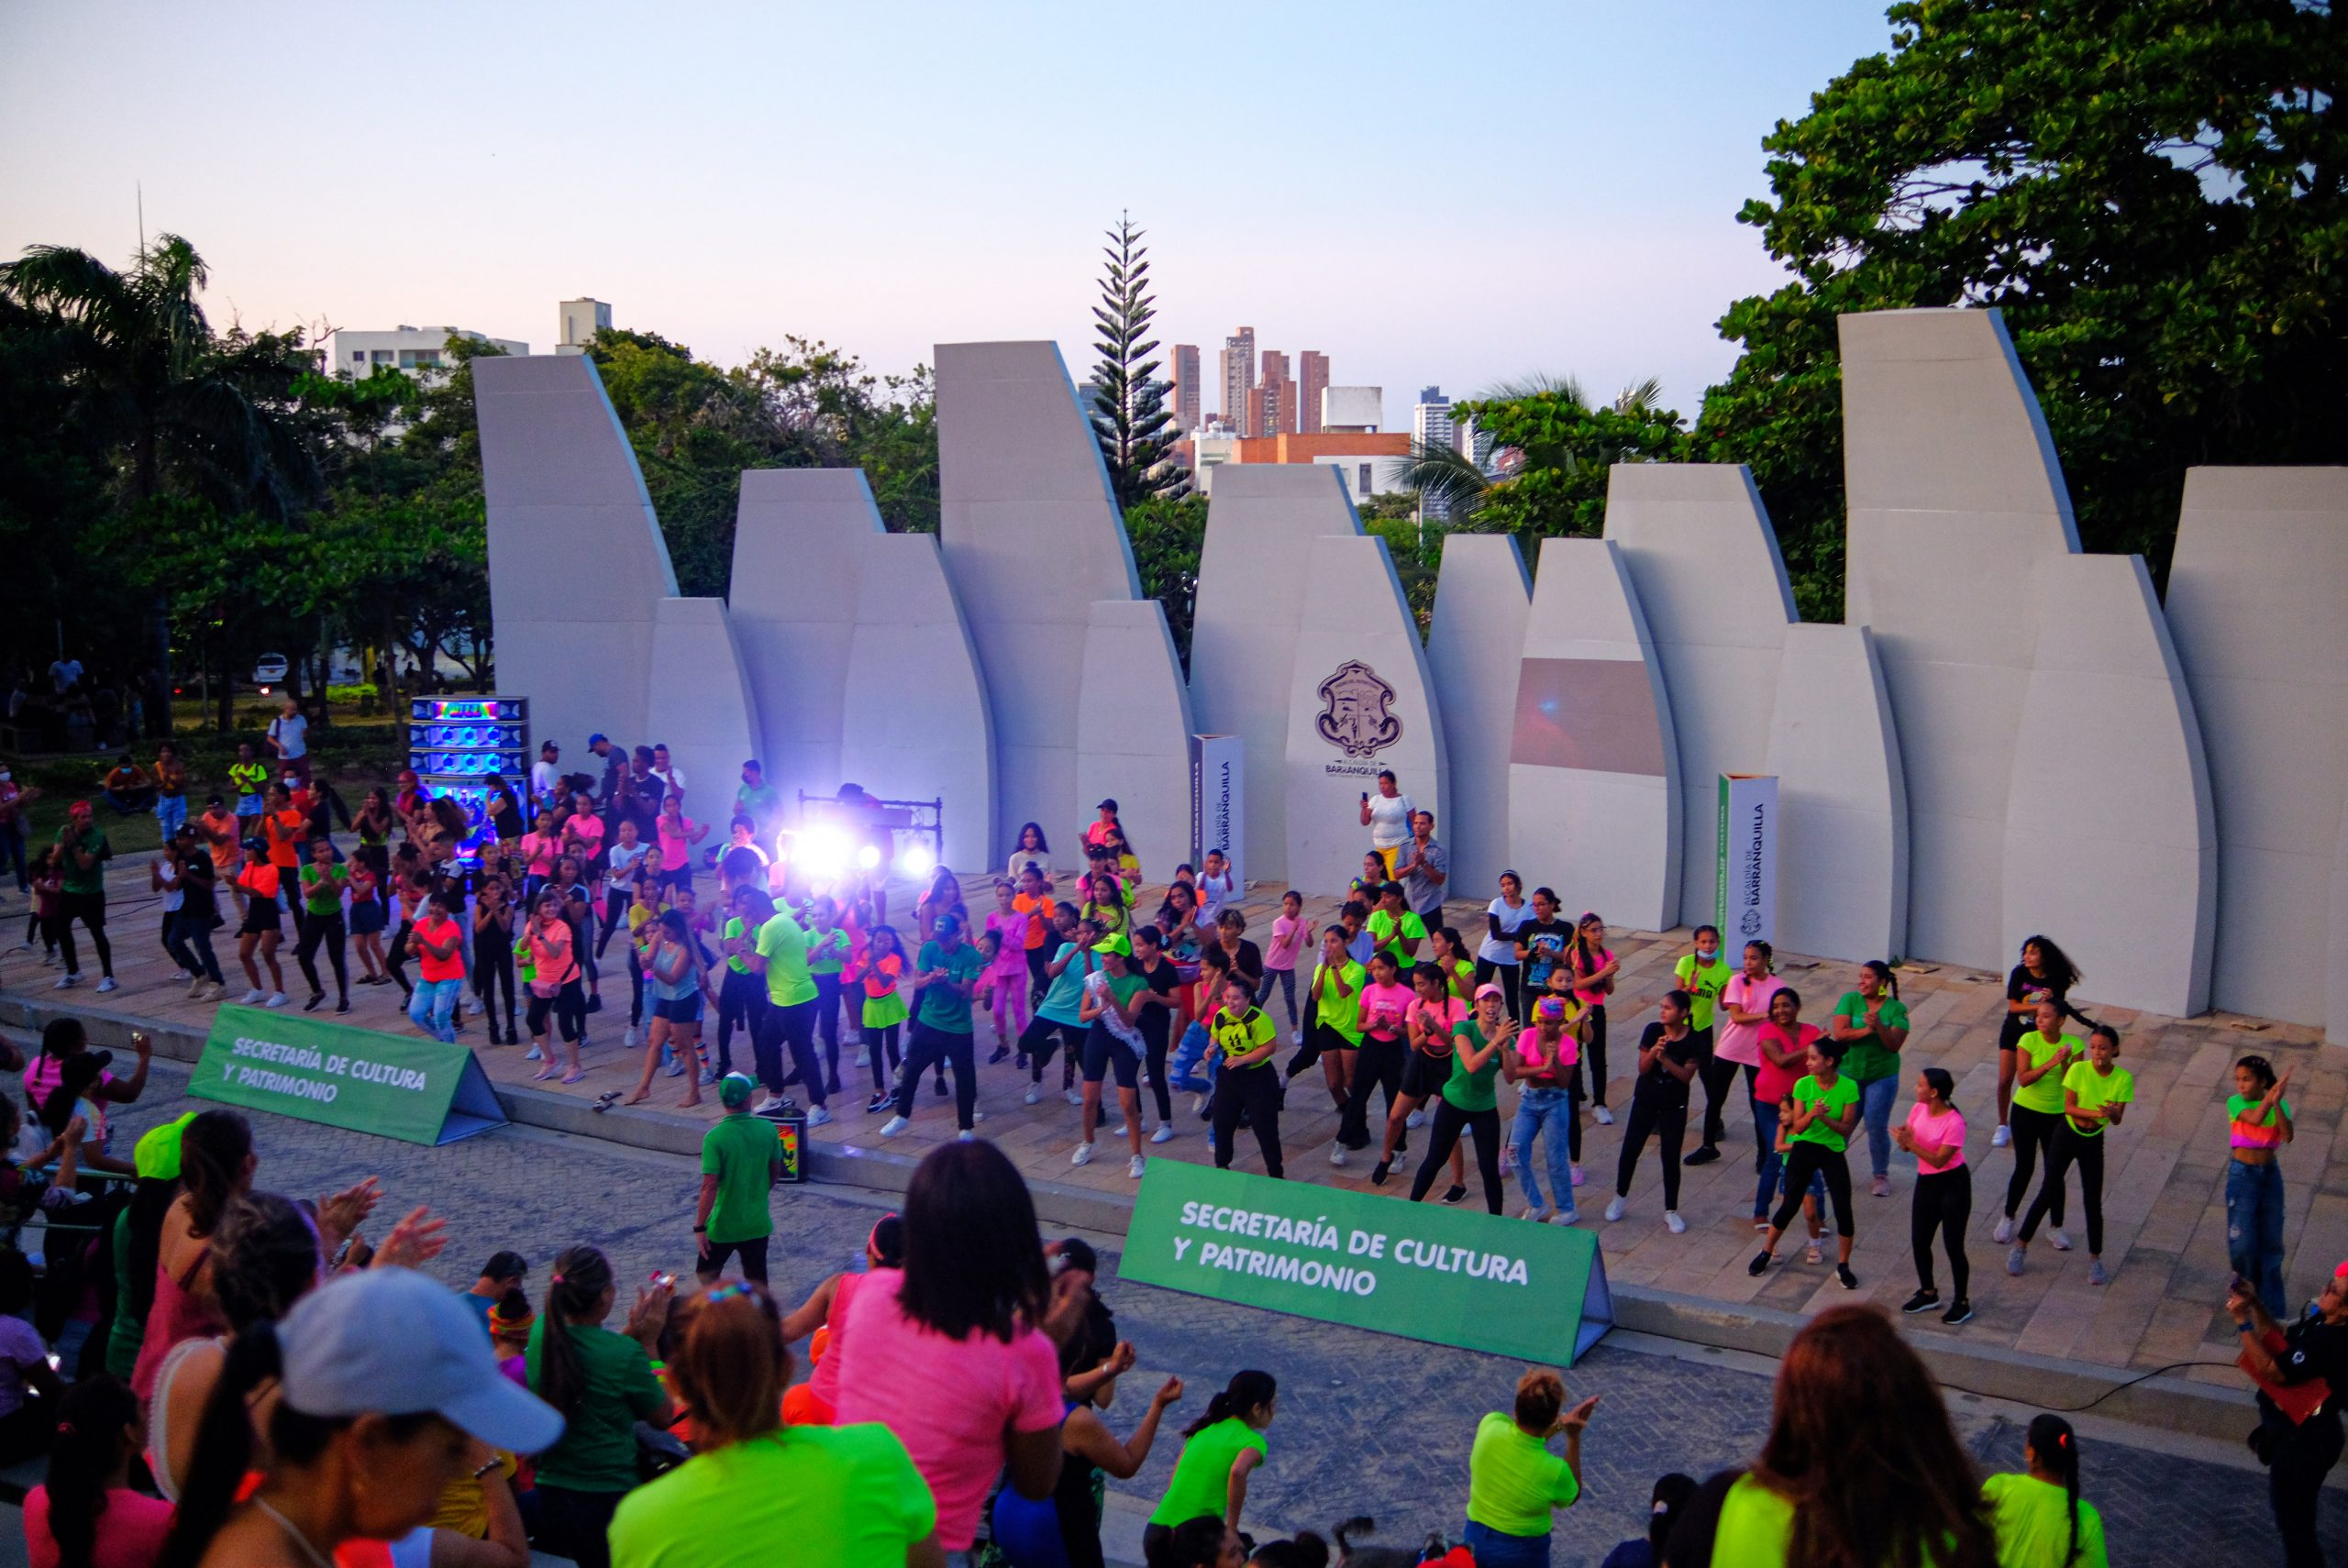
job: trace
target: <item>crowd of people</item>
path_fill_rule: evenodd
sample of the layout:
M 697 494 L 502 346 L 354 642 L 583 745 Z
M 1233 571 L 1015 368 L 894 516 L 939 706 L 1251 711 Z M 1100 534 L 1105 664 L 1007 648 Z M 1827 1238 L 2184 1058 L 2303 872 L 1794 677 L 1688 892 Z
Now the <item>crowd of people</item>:
M 1322 1568 L 1372 1527 L 1362 1518 L 1294 1534 L 1266 1529 L 1254 1483 L 1272 1465 L 1283 1389 L 1275 1372 L 1243 1365 L 1203 1398 L 1179 1375 L 1156 1378 L 1132 1415 L 1117 1415 L 1120 1386 L 1141 1358 L 1101 1289 L 1102 1262 L 1083 1240 L 1044 1238 L 1024 1178 L 993 1143 L 951 1142 L 923 1159 L 897 1212 L 796 1306 L 768 1288 L 762 1253 L 703 1245 L 690 1289 L 665 1274 L 627 1290 L 599 1247 L 578 1242 L 544 1259 L 502 1249 L 459 1287 L 426 1276 L 445 1248 L 444 1223 L 419 1207 L 395 1220 L 375 1179 L 309 1201 L 270 1191 L 253 1126 L 238 1111 L 216 1108 L 156 1125 L 137 1141 L 130 1189 L 105 1201 L 90 1232 L 92 1331 L 57 1359 L 25 1318 L 30 1267 L 0 1265 L 0 1419 L 16 1460 L 47 1451 L 48 1478 L 26 1497 L 23 1529 L 34 1568 L 526 1567 L 535 1548 L 593 1568 L 747 1568 L 778 1554 L 814 1563 L 1101 1568 L 1105 1485 L 1134 1478 L 1163 1442 L 1180 1450 L 1142 1534 L 1148 1568 Z M 1648 1527 L 1607 1559 L 1616 1568 L 1789 1562 L 2099 1567 L 2107 1560 L 2097 1510 L 2082 1498 L 2077 1435 L 2052 1415 L 2032 1425 L 2024 1472 L 1982 1478 L 1955 1437 L 1931 1376 L 1878 1311 L 1849 1307 L 1819 1316 L 1788 1350 L 1770 1431 L 1750 1468 L 1657 1481 Z M 1465 1474 L 1413 1478 L 1456 1510 L 1423 1560 L 1494 1568 L 1548 1563 L 1555 1513 L 1584 1500 L 1583 1449 L 1600 1401 L 1570 1399 L 1558 1372 L 1534 1367 L 1476 1428 Z M 2324 1342 L 2285 1330 L 2271 1371 L 2287 1398 L 2294 1357 L 2330 1357 Z M 770 1188 L 756 1184 L 715 1195 L 770 1224 Z M 2321 1320 L 2348 1326 L 2348 1276 Z M 733 1075 L 720 1096 L 739 1115 L 749 1086 Z M 698 1231 L 720 1231 L 706 1187 Z

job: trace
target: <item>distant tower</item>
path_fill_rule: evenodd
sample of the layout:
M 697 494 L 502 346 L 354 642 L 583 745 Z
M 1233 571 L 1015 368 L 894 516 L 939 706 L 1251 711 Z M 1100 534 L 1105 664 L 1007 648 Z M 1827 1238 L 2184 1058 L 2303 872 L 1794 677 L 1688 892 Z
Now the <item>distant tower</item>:
M 1262 354 L 1262 370 L 1259 387 L 1259 423 L 1257 434 L 1263 436 L 1298 433 L 1299 423 L 1295 383 L 1290 376 L 1288 356 L 1283 351 L 1265 350 Z
M 1439 386 L 1423 388 L 1413 410 L 1413 436 L 1415 447 L 1456 448 L 1456 432 L 1450 400 L 1444 395 Z M 1423 521 L 1436 522 L 1448 520 L 1448 508 L 1444 502 L 1431 496 L 1422 499 L 1421 509 Z
M 598 331 L 610 328 L 613 325 L 610 304 L 591 298 L 562 301 L 559 306 L 559 328 L 556 350 L 557 354 L 576 355 L 584 353 Z
M 1329 384 L 1330 364 L 1327 355 L 1312 350 L 1300 352 L 1298 365 L 1298 381 L 1299 432 L 1305 434 L 1320 433 L 1322 427 L 1321 413 L 1322 394 Z
M 1201 354 L 1198 345 L 1173 345 L 1171 356 L 1172 387 L 1170 407 L 1175 429 L 1186 433 L 1195 431 L 1202 422 L 1202 389 L 1200 385 Z
M 1242 326 L 1233 336 L 1225 337 L 1220 366 L 1223 388 L 1222 416 L 1242 437 L 1258 435 L 1250 394 L 1256 384 L 1254 327 Z

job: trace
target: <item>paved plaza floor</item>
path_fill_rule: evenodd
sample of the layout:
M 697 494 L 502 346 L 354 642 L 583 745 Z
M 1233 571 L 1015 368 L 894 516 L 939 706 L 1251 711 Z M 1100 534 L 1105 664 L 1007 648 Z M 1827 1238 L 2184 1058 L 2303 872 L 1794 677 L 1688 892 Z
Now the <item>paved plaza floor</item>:
M 2228 1275 L 2222 1187 L 2227 1148 L 2223 1106 L 2234 1058 L 2254 1050 L 2291 1069 L 2298 1138 L 2286 1152 L 2287 1279 L 2293 1299 L 2309 1298 L 2348 1252 L 2348 1053 L 2322 1047 L 2311 1030 L 2222 1015 L 2179 1020 L 2112 1009 L 2088 1010 L 2122 1029 L 2137 1100 L 2124 1125 L 2112 1132 L 2106 1200 L 2108 1286 L 2089 1286 L 2084 1224 L 2072 1191 L 2069 1253 L 2055 1252 L 2043 1233 L 2018 1279 L 1990 1236 L 2014 1163 L 2010 1150 L 1990 1148 L 2002 977 L 1923 963 L 1899 970 L 1913 1021 L 1907 1070 L 1940 1064 L 1955 1076 L 1975 1176 L 1973 1322 L 1951 1331 L 1931 1315 L 1902 1320 L 1913 1332 L 2121 1369 L 2214 1361 L 2187 1375 L 2232 1387 L 2234 1339 L 2221 1306 Z M 1766 1278 L 1750 1278 L 1754 1136 L 1739 1087 L 1722 1161 L 1685 1171 L 1682 1236 L 1665 1230 L 1658 1159 L 1651 1147 L 1634 1177 L 1627 1217 L 1610 1226 L 1600 1217 L 1613 1183 L 1622 1127 L 1586 1123 L 1582 1224 L 1600 1234 L 1609 1278 L 1722 1302 L 1805 1313 L 1850 1297 L 1833 1279 L 1831 1227 L 1825 1264 L 1806 1266 L 1797 1235 Z M 1071 1167 L 1079 1112 L 1054 1093 L 1034 1108 L 1022 1103 L 1027 1078 L 1008 1062 L 979 1069 L 980 1132 L 1001 1145 L 1031 1177 L 1120 1198 L 1133 1191 L 1123 1146 L 1103 1136 L 1092 1165 Z M 211 1007 L 187 1002 L 154 935 L 159 918 L 141 866 L 116 867 L 111 929 L 122 989 L 99 997 L 90 959 L 72 1005 L 206 1029 Z M 1893 1309 L 1915 1287 L 1908 1238 L 1913 1160 L 1893 1153 L 1891 1198 L 1868 1197 L 1863 1138 L 1854 1147 L 1859 1297 Z M 1624 965 L 1610 1022 L 1611 1099 L 1620 1115 L 1629 1098 L 1627 1066 L 1689 934 L 1612 931 L 1608 940 Z M 851 1043 L 843 1046 L 836 1122 L 813 1133 L 822 1145 L 915 1156 L 955 1132 L 951 1101 L 923 1087 L 911 1129 L 885 1143 Z M 1334 1169 L 1326 1159 L 1337 1121 L 1315 1073 L 1291 1085 L 1281 1130 L 1290 1176 L 1367 1191 L 1370 1155 Z M 629 985 L 615 962 L 603 982 L 605 1010 L 591 1016 L 587 1077 L 579 1086 L 529 1085 L 583 1100 L 632 1087 L 641 1054 L 623 1047 Z M 1804 996 L 1806 1019 L 1818 1022 L 1855 979 L 1855 962 L 1781 955 L 1780 974 Z M 1204 1122 L 1178 1094 L 1175 1139 L 1145 1148 L 1152 1158 L 1209 1160 Z M 463 1034 L 500 1085 L 523 1085 L 536 1068 L 516 1046 L 490 1047 L 478 1020 Z M 0 988 L 55 1005 L 39 954 L 0 953 Z M 350 1022 L 407 1032 L 396 988 L 357 987 Z M 1257 887 L 1245 902 L 1255 937 L 1266 936 L 1278 890 Z M 649 1110 L 673 1115 L 682 1081 L 658 1077 Z M 1446 912 L 1465 934 L 1480 924 L 1482 904 L 1457 901 Z M 1251 1132 L 1241 1133 L 1237 1167 L 1260 1169 Z M 288 943 L 283 962 L 295 1007 L 305 996 Z M 981 1063 L 995 1043 L 984 1018 L 977 1034 Z M 1511 1178 L 1504 1199 L 1512 1215 L 1523 1208 Z M 714 1094 L 686 1116 L 715 1117 Z M 1318 922 L 1334 905 L 1316 899 L 1308 910 Z M 1482 1196 L 1471 1158 L 1469 1204 Z M 1385 1188 L 1404 1200 L 1408 1174 Z

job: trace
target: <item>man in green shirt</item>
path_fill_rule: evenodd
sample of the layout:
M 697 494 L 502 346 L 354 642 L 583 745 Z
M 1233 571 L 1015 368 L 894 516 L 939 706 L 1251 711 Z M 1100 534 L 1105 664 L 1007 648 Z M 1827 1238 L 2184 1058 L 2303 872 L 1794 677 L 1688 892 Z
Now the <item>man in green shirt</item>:
M 948 913 L 935 921 L 932 939 L 924 944 L 907 983 L 917 998 L 893 1114 L 881 1130 L 882 1137 L 894 1137 L 908 1126 L 914 1093 L 924 1075 L 943 1060 L 954 1072 L 958 1134 L 966 1142 L 975 1138 L 975 1063 L 971 996 L 987 962 L 965 938 L 962 919 Z
M 729 1254 L 739 1254 L 744 1276 L 763 1286 L 768 1283 L 768 1244 L 773 1227 L 768 1195 L 781 1173 L 781 1148 L 775 1125 L 748 1111 L 754 1087 L 751 1078 L 732 1073 L 719 1080 L 718 1098 L 726 1113 L 705 1133 L 701 1151 L 702 1182 L 696 1213 L 697 1274 L 704 1286 L 720 1277 Z
M 66 972 L 55 982 L 54 989 L 67 989 L 80 982 L 78 956 L 70 926 L 78 918 L 85 928 L 101 966 L 102 977 L 95 989 L 103 993 L 117 989 L 111 965 L 111 947 L 105 933 L 105 863 L 113 857 L 113 849 L 104 832 L 95 826 L 92 805 L 86 801 L 75 801 L 69 809 L 69 820 L 55 841 L 62 853 L 62 880 L 58 907 L 58 933 Z
M 746 925 L 758 928 L 754 947 L 744 958 L 751 973 L 763 977 L 770 1006 L 752 1024 L 753 1049 L 759 1079 L 775 1099 L 794 1080 L 802 1085 L 810 1102 L 809 1127 L 825 1125 L 834 1119 L 826 1107 L 825 1076 L 813 1046 L 818 989 L 809 967 L 807 932 L 788 909 L 779 909 L 765 890 L 745 885 L 735 891 Z M 782 1071 L 782 1054 L 787 1045 L 792 1066 L 788 1077 Z

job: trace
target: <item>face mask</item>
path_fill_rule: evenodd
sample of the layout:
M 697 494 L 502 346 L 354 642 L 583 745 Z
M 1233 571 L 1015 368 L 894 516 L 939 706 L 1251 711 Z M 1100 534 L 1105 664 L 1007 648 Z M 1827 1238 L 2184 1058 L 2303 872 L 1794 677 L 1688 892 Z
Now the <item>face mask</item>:
M 1718 958 L 1719 954 L 1717 949 L 1709 950 L 1699 948 L 1696 953 L 1700 965 L 1709 966 Z

